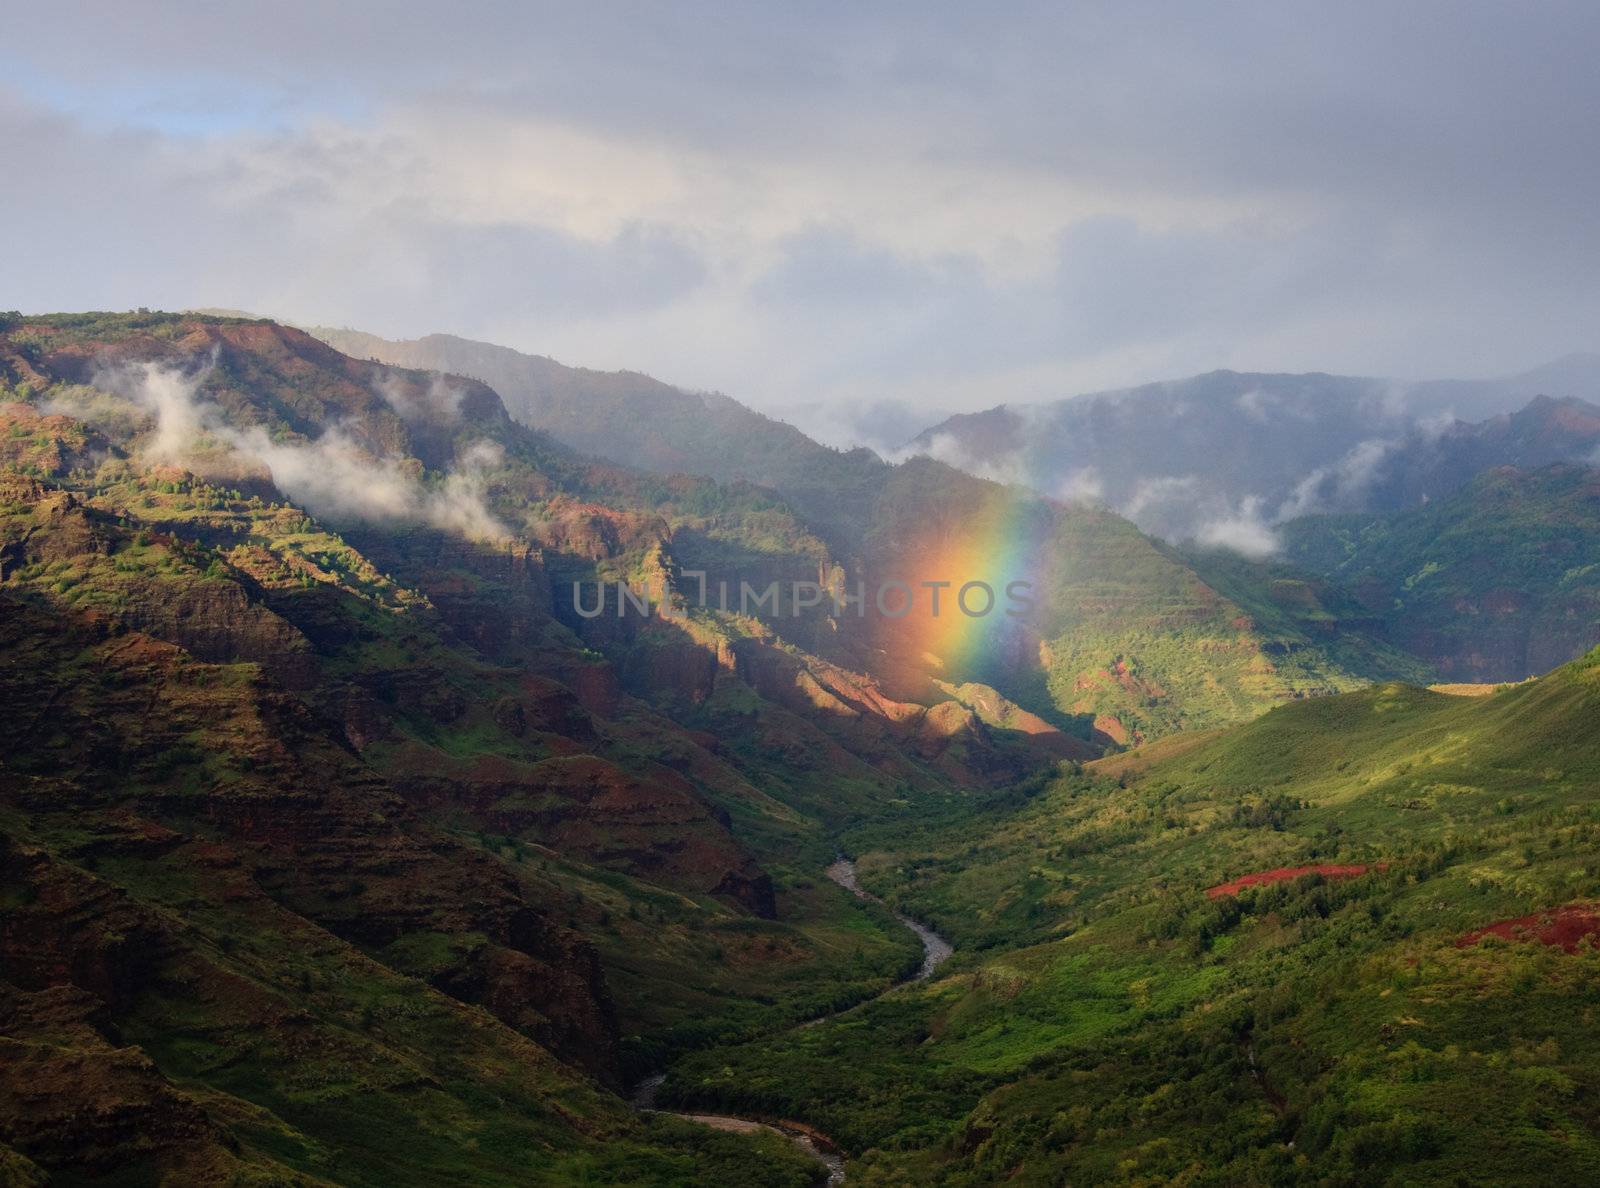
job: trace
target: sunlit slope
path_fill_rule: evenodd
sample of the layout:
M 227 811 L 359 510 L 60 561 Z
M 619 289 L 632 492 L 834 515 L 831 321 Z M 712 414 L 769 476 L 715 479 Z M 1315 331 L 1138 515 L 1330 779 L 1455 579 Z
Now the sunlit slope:
M 734 1100 L 835 1125 L 858 1153 L 864 1183 L 1248 1182 L 1327 1183 L 1585 1180 L 1600 1172 L 1600 1135 L 1589 1105 L 1600 1092 L 1600 1048 L 1591 1021 L 1600 1004 L 1600 956 L 1537 939 L 1581 932 L 1600 884 L 1600 652 L 1538 681 L 1475 699 L 1391 685 L 1281 707 L 1246 725 L 1101 761 L 1017 806 L 928 835 L 866 831 L 856 839 L 868 883 L 954 938 L 958 952 L 942 982 L 901 993 L 830 1026 L 690 1061 L 668 1089 L 687 1101 Z M 1526 916 L 1525 931 L 1479 942 L 1477 929 Z M 1564 931 L 1539 921 L 1569 904 Z M 828 1104 L 850 1085 L 849 1109 Z

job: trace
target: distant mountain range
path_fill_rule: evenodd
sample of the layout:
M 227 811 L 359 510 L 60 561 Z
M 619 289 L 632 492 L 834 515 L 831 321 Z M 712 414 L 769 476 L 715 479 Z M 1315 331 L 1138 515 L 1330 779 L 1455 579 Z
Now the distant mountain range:
M 1051 497 L 1104 504 L 1156 536 L 1266 555 L 1278 546 L 1277 525 L 1301 515 L 1403 508 L 1449 493 L 1487 467 L 1591 460 L 1600 445 L 1600 354 L 1575 354 L 1523 373 L 1498 379 L 1407 382 L 1333 375 L 1217 372 L 1175 381 L 954 416 L 920 433 L 896 457 L 926 454 L 977 476 L 1024 485 Z M 653 471 L 689 473 L 772 486 L 831 522 L 863 527 L 850 497 L 873 483 L 877 460 L 869 450 L 834 451 L 724 395 L 690 392 L 637 373 L 594 371 L 447 334 L 397 341 L 351 330 L 316 328 L 311 332 L 349 355 L 472 376 L 498 390 L 513 415 L 583 452 Z
M 1219 371 L 1188 379 L 1031 406 L 1008 406 L 953 417 L 919 434 L 907 451 L 927 453 L 969 472 L 1023 484 L 1059 498 L 1104 502 L 1156 535 L 1266 554 L 1275 547 L 1274 526 L 1304 514 L 1399 508 L 1449 493 L 1486 467 L 1589 460 L 1600 446 L 1600 408 L 1585 397 L 1600 399 L 1600 356 L 1575 356 L 1519 377 L 1495 381 L 1445 381 L 1406 385 L 1379 380 L 1317 374 L 1291 375 Z

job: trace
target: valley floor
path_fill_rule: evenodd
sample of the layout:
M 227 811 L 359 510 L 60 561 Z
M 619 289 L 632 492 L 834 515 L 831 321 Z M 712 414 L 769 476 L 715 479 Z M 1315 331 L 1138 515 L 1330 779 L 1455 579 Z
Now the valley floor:
M 867 887 L 950 938 L 956 952 L 937 974 L 810 1026 L 691 1054 L 674 1064 L 660 1095 L 670 1109 L 803 1119 L 832 1136 L 849 1156 L 850 1182 L 876 1185 L 1099 1182 L 1215 1184 L 1540 1183 L 1600 1180 L 1600 857 L 1600 653 L 1539 680 L 1468 698 L 1395 685 L 1285 707 L 1243 727 L 1070 770 L 1022 806 L 976 808 L 966 819 L 871 825 L 845 838 Z
M 788 1138 L 827 1169 L 827 1184 L 844 1184 L 846 1176 L 845 1162 L 836 1142 L 822 1133 L 802 1124 L 718 1114 L 675 1112 L 676 1117 L 715 1129 L 743 1133 L 766 1130 Z M 922 945 L 922 962 L 910 980 L 919 981 L 929 978 L 953 953 L 953 947 L 934 930 L 898 913 L 895 919 L 916 934 Z M 860 899 L 882 905 L 882 901 L 860 887 L 854 861 L 841 857 L 826 869 L 828 878 Z M 658 1073 L 642 1079 L 635 1087 L 630 1099 L 634 1108 L 647 1112 L 658 1112 L 657 1098 L 667 1075 Z M 870 1001 L 800 1023 L 801 1028 L 819 1024 L 870 1003 Z

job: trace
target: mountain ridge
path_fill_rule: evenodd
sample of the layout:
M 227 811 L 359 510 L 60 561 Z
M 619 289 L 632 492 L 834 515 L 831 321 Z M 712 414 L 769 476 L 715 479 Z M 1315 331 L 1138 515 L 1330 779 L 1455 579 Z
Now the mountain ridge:
M 1308 513 L 1393 509 L 1450 492 L 1487 466 L 1590 460 L 1600 440 L 1595 421 L 1600 407 L 1574 394 L 1555 399 L 1541 394 L 1472 423 L 1443 415 L 1447 382 L 1418 396 L 1426 386 L 1324 374 L 1216 373 L 1031 406 L 1002 406 L 950 418 L 913 439 L 906 452 L 925 452 L 972 472 L 1019 482 L 1060 497 L 1104 502 L 1163 539 L 1224 543 L 1251 552 L 1271 552 L 1274 526 Z M 1600 399 L 1600 374 L 1586 391 Z

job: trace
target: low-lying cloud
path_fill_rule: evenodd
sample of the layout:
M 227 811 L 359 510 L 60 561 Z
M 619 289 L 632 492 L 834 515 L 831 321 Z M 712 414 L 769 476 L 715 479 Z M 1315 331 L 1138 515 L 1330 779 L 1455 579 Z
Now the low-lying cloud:
M 1104 502 L 1105 494 L 1105 483 L 1095 466 L 1087 466 L 1071 472 L 1056 486 L 1055 497 L 1067 503 L 1100 504 Z
M 1233 513 L 1203 523 L 1195 533 L 1194 542 L 1202 547 L 1227 549 L 1251 559 L 1260 560 L 1277 554 L 1281 548 L 1281 542 L 1273 526 L 1262 516 L 1262 501 L 1255 496 L 1244 500 L 1240 508 Z
M 445 375 L 434 375 L 426 389 L 420 393 L 400 375 L 392 371 L 383 371 L 373 383 L 373 390 L 408 423 L 424 421 L 451 424 L 460 420 L 460 407 L 465 395 L 464 389 Z
M 1333 464 L 1313 470 L 1294 489 L 1278 510 L 1274 520 L 1280 522 L 1323 511 L 1357 510 L 1393 454 L 1403 443 L 1397 439 L 1375 438 L 1359 443 Z
M 95 377 L 96 386 L 125 397 L 155 419 L 154 429 L 139 445 L 140 456 L 152 463 L 189 466 L 211 443 L 264 468 L 286 497 L 316 515 L 330 519 L 421 522 L 474 539 L 496 540 L 512 534 L 486 505 L 486 473 L 504 460 L 498 445 L 484 441 L 470 448 L 437 486 L 424 483 L 420 464 L 414 460 L 376 456 L 362 446 L 345 426 L 334 426 L 309 442 L 278 442 L 259 426 L 241 429 L 226 423 L 220 408 L 198 394 L 212 363 L 184 369 L 155 361 L 109 368 Z M 439 381 L 427 398 L 440 409 L 451 410 L 459 403 L 459 393 L 451 400 L 448 383 Z M 409 402 L 412 417 L 421 411 Z
M 1008 451 L 995 458 L 975 458 L 953 433 L 941 432 L 932 435 L 926 442 L 911 444 L 901 449 L 880 452 L 886 461 L 897 464 L 919 457 L 927 457 L 981 478 L 1007 485 L 1031 485 L 1035 479 L 1021 451 Z

